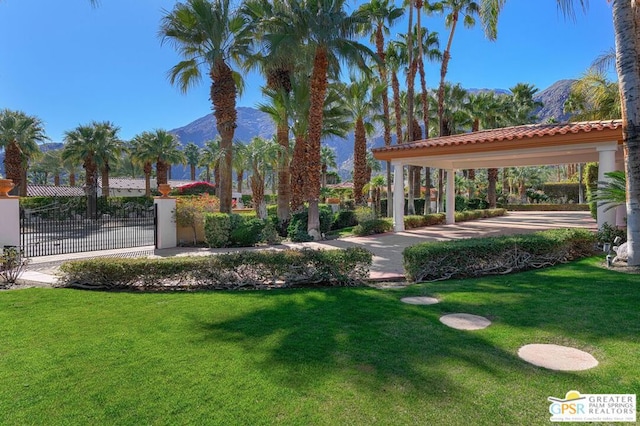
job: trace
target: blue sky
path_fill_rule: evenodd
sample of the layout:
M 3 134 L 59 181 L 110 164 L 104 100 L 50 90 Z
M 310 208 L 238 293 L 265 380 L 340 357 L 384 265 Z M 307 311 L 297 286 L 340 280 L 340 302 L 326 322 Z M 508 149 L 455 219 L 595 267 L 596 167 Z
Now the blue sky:
M 19 109 L 43 119 L 48 134 L 53 141 L 61 141 L 64 132 L 94 120 L 109 120 L 121 127 L 121 135 L 125 140 L 142 131 L 157 128 L 171 129 L 182 126 L 211 112 L 208 80 L 184 95 L 169 83 L 166 72 L 180 60 L 169 43 L 162 46 L 157 34 L 162 11 L 173 8 L 175 0 L 101 0 L 100 8 L 92 8 L 87 0 L 1 0 L 0 5 L 0 108 Z M 509 0 L 500 18 L 498 40 L 492 43 L 485 39 L 479 25 L 474 29 L 459 28 L 453 41 L 452 54 L 447 80 L 469 88 L 508 88 L 519 82 L 531 83 L 542 90 L 560 79 L 579 77 L 596 57 L 614 46 L 611 6 L 604 0 L 591 1 L 587 14 L 578 11 L 575 20 L 567 19 L 557 10 L 556 0 Z M 239 106 L 254 106 L 260 99 L 261 76 L 247 75 L 246 91 L 238 102 Z M 445 46 L 447 34 L 441 15 L 423 19 L 423 25 L 440 34 L 441 46 Z M 440 70 L 434 65 L 427 68 L 428 86 L 437 86 Z M 405 30 L 406 22 L 392 29 L 391 37 Z M 351 8 L 364 1 L 350 1 Z

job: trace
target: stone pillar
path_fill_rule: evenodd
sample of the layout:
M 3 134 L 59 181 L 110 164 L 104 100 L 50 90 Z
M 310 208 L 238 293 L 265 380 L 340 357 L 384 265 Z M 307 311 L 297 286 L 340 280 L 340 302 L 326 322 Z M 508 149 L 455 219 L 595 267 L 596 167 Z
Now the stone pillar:
M 157 210 L 156 223 L 156 249 L 160 249 L 173 248 L 177 246 L 177 226 L 175 220 L 176 199 L 167 197 L 157 197 L 154 201 Z
M 598 181 L 601 182 L 610 180 L 606 177 L 605 173 L 611 172 L 616 170 L 616 161 L 615 156 L 617 149 L 617 144 L 607 144 L 597 148 L 599 155 Z M 598 202 L 597 211 L 597 225 L 599 229 L 606 223 L 614 227 L 616 223 L 616 209 L 610 209 L 605 212 L 606 205 Z
M 455 224 L 455 169 L 446 169 L 446 206 L 445 210 L 446 218 L 446 224 Z
M 393 194 L 393 214 L 394 232 L 401 232 L 405 230 L 404 225 L 404 165 L 401 163 L 397 163 L 393 162 L 394 171 Z

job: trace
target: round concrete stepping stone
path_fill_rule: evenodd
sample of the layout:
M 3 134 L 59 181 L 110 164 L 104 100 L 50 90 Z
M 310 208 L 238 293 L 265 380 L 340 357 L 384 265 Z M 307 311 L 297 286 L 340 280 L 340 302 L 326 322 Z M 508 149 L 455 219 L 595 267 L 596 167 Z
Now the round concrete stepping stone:
M 598 362 L 591 354 L 574 348 L 552 344 L 529 344 L 520 348 L 517 355 L 524 360 L 534 365 L 552 370 L 563 371 L 577 371 L 586 370 L 597 366 Z
M 439 300 L 435 298 L 431 297 L 416 296 L 414 297 L 405 297 L 400 300 L 404 303 L 415 305 L 430 305 L 439 303 Z
M 491 321 L 484 317 L 465 313 L 456 313 L 442 316 L 440 320 L 442 323 L 452 328 L 462 330 L 477 330 L 487 328 L 491 323 Z

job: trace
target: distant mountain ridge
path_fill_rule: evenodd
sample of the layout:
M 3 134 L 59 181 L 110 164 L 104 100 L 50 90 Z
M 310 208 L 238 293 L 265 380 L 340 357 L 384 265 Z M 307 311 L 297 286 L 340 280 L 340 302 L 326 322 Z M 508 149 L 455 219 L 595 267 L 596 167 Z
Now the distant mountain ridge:
M 569 94 L 570 87 L 574 80 L 560 80 L 548 88 L 538 93 L 534 99 L 543 103 L 543 107 L 533 112 L 540 122 L 546 122 L 551 119 L 560 122 L 568 121 L 569 115 L 563 112 L 564 104 Z M 235 138 L 246 143 L 256 136 L 271 138 L 275 133 L 275 126 L 268 115 L 254 108 L 246 107 L 239 107 Z M 182 127 L 177 128 L 169 131 L 178 136 L 182 144 L 192 142 L 201 147 L 206 140 L 213 139 L 218 133 L 216 129 L 214 116 L 210 113 Z M 354 135 L 351 131 L 345 139 L 330 137 L 322 142 L 335 150 L 340 173 L 346 177 L 353 168 L 353 153 Z M 384 145 L 382 129 L 378 128 L 374 135 L 368 138 L 369 147 L 380 147 Z M 469 93 L 492 92 L 499 94 L 510 94 L 510 90 L 502 89 L 473 88 L 467 89 Z M 182 177 L 185 172 L 181 166 L 173 167 L 172 176 L 176 178 Z

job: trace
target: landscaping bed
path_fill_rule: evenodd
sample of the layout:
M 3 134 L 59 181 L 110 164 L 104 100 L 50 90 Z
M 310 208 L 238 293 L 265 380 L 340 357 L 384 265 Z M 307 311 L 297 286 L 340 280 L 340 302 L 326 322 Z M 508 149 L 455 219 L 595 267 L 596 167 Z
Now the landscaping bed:
M 103 290 L 136 290 L 159 291 L 186 290 L 224 290 L 257 289 L 316 286 L 347 286 L 360 285 L 368 278 L 372 257 L 372 253 L 360 248 L 325 250 L 302 249 L 246 251 L 206 256 L 190 256 L 161 259 L 135 259 L 119 258 L 78 260 L 65 263 L 60 267 L 61 275 L 58 286 L 73 288 Z

